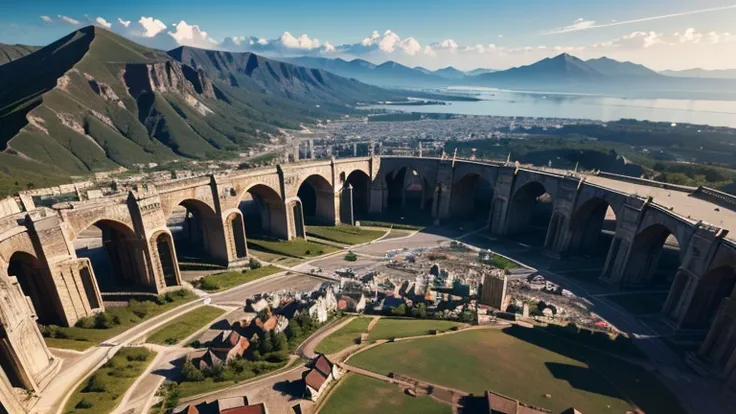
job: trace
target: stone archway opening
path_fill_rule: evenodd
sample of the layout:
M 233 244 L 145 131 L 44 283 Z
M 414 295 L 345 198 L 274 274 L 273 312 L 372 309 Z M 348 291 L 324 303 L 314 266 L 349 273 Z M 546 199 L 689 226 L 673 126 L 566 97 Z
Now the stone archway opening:
M 8 276 L 15 276 L 22 289 L 24 295 L 29 297 L 36 315 L 39 323 L 46 325 L 51 324 L 55 324 L 59 325 L 63 324 L 64 316 L 63 308 L 60 302 L 58 294 L 51 275 L 38 258 L 26 252 L 16 252 L 10 258 L 7 271 Z
M 242 214 L 236 212 L 229 215 L 226 220 L 226 231 L 229 233 L 227 239 L 231 249 L 237 259 L 239 259 L 247 257 L 247 248 Z
M 430 187 L 428 181 L 419 171 L 407 166 L 395 170 L 386 176 L 386 186 L 387 190 L 386 205 L 386 213 L 392 216 L 405 216 L 408 212 L 415 218 L 420 218 L 424 216 L 431 216 L 432 209 L 433 191 Z
M 202 262 L 211 262 L 215 261 L 214 249 L 217 242 L 219 218 L 207 204 L 197 200 L 188 199 L 183 201 L 173 209 L 171 214 L 167 221 L 167 227 L 171 232 L 177 257 L 183 261 Z
M 304 220 L 306 225 L 314 224 L 331 225 L 335 225 L 336 221 L 335 210 L 335 195 L 333 187 L 324 177 L 315 174 L 308 177 L 303 181 L 298 190 L 297 195 L 301 203 Z
M 275 237 L 283 239 L 288 238 L 287 219 L 285 205 L 279 194 L 270 187 L 260 184 L 251 187 L 244 193 L 238 206 L 245 220 L 245 224 L 249 237 L 258 236 L 262 236 Z
M 96 222 L 78 234 L 73 243 L 78 257 L 88 259 L 91 263 L 97 284 L 101 292 L 116 292 L 139 291 L 147 292 L 151 290 L 147 275 L 145 254 L 133 231 L 125 225 L 115 221 L 102 219 Z
M 177 257 L 175 251 L 174 242 L 172 236 L 166 232 L 162 232 L 154 237 L 156 248 L 160 262 L 165 284 L 168 287 L 180 285 L 178 274 L 178 268 Z
M 370 204 L 371 178 L 362 170 L 357 170 L 350 173 L 345 179 L 342 186 L 341 205 L 341 222 L 346 223 L 352 223 L 356 220 L 360 220 L 368 215 Z
M 492 184 L 482 176 L 476 173 L 467 173 L 459 180 L 453 183 L 451 191 L 450 208 L 450 213 L 451 217 L 458 219 L 478 221 L 486 222 L 489 218 L 491 206 L 494 196 L 494 189 Z
M 595 197 L 586 201 L 578 208 L 573 216 L 571 238 L 566 253 L 573 255 L 587 255 L 605 259 L 615 235 L 617 220 L 615 212 L 608 202 L 601 198 Z
M 547 191 L 543 184 L 536 182 L 530 182 L 525 184 L 517 190 L 512 197 L 509 206 L 507 233 L 510 236 L 522 242 L 538 246 L 544 245 L 546 241 L 550 222 L 551 222 L 554 204 L 553 198 Z
M 685 318 L 685 324 L 688 328 L 699 329 L 706 329 L 710 327 L 714 320 L 724 299 L 734 297 L 736 285 L 736 268 L 726 265 L 711 270 L 700 279 L 694 293 L 690 307 Z
M 653 224 L 639 232 L 634 239 L 624 277 L 625 286 L 630 288 L 643 287 L 669 289 L 673 282 L 681 262 L 680 251 L 680 245 L 674 234 L 665 226 L 661 224 Z

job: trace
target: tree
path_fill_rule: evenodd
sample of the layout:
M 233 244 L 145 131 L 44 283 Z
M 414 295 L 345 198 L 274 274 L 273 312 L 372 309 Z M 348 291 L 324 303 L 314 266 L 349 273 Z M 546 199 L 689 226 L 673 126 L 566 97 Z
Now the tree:
M 466 323 L 470 323 L 474 321 L 475 319 L 475 313 L 471 311 L 465 311 L 461 313 L 460 318 L 461 321 Z
M 292 318 L 289 322 L 286 332 L 287 337 L 291 340 L 291 339 L 298 338 L 302 336 L 302 331 L 301 327 L 297 321 L 296 318 Z
M 407 311 L 407 307 L 406 304 L 401 304 L 391 309 L 391 314 L 394 316 L 405 316 Z
M 265 337 L 261 337 L 259 343 L 259 347 L 258 349 L 262 355 L 264 355 L 272 351 L 272 343 L 267 333 Z
M 186 361 L 182 367 L 181 376 L 182 380 L 188 382 L 196 382 L 204 380 L 204 374 L 195 366 L 190 361 Z
M 416 318 L 420 318 L 423 319 L 427 317 L 427 313 L 426 306 L 424 303 L 419 303 L 411 308 L 411 315 Z
M 288 340 L 286 334 L 283 332 L 279 332 L 281 333 L 271 335 L 271 339 L 273 351 L 276 352 L 284 351 L 288 350 Z

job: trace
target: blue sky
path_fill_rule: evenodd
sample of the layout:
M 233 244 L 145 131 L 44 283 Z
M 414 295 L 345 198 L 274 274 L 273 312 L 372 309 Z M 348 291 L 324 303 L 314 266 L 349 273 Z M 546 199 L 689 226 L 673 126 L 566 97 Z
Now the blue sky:
M 482 66 L 502 68 L 526 63 L 564 51 L 586 58 L 606 54 L 620 59 L 637 61 L 659 69 L 697 65 L 709 68 L 735 67 L 736 1 L 709 0 L 689 1 L 678 0 L 620 1 L 586 0 L 523 0 L 519 1 L 477 0 L 382 0 L 362 1 L 342 0 L 198 1 L 181 0 L 108 2 L 87 0 L 48 0 L 20 1 L 0 0 L 0 43 L 46 44 L 79 27 L 92 23 L 99 17 L 114 31 L 150 46 L 167 47 L 178 44 L 225 49 L 254 49 L 226 39 L 251 36 L 269 42 L 256 46 L 255 51 L 267 54 L 316 54 L 346 57 L 362 57 L 374 61 L 391 60 L 437 68 L 452 64 L 464 68 Z M 143 35 L 142 17 L 150 18 L 160 29 L 154 36 Z M 348 46 L 362 44 L 375 31 L 380 32 L 369 47 L 357 48 Z M 296 39 L 305 34 L 299 43 L 281 38 L 286 31 Z M 174 39 L 168 33 L 177 33 L 176 23 L 187 23 Z M 118 18 L 132 23 L 126 27 L 118 23 Z M 391 37 L 382 43 L 388 29 Z M 683 54 L 692 57 L 683 62 Z M 194 34 L 188 34 L 194 25 Z

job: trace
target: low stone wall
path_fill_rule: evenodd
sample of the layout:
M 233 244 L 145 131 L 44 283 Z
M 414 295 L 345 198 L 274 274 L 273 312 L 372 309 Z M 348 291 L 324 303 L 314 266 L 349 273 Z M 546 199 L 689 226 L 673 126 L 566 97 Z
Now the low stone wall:
M 698 189 L 694 187 L 672 184 L 647 179 L 616 174 L 603 171 L 599 171 L 596 175 L 601 177 L 608 178 L 620 181 L 624 181 L 648 186 L 683 192 L 692 193 Z
M 734 210 L 736 210 L 736 196 L 721 191 L 706 187 L 700 185 L 690 196 L 700 199 Z

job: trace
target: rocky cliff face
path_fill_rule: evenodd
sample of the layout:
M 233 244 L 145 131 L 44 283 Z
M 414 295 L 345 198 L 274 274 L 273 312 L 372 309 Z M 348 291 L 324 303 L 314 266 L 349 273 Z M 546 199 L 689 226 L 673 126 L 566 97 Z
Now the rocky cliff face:
M 173 61 L 167 61 L 158 63 L 144 64 L 128 64 L 125 68 L 124 79 L 131 95 L 136 99 L 142 94 L 149 92 L 173 92 L 182 94 L 199 95 L 209 98 L 215 99 L 215 93 L 211 82 L 203 73 Z

